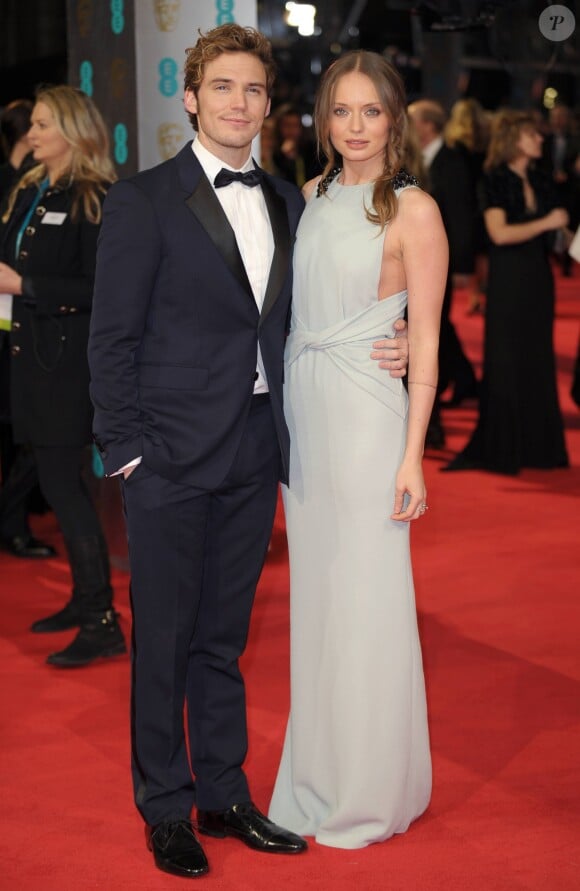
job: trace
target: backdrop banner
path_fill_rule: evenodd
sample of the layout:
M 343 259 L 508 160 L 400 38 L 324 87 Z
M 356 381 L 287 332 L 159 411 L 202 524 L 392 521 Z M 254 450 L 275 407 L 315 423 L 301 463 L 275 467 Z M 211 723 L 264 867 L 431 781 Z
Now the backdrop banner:
M 257 0 L 174 0 L 168 3 L 161 0 L 134 0 L 135 28 L 137 133 L 139 168 L 146 169 L 172 157 L 194 133 L 183 106 L 183 69 L 186 49 L 194 45 L 198 37 L 198 30 L 204 32 L 218 25 L 233 22 L 246 26 L 257 27 Z
M 138 168 L 137 147 L 137 126 L 135 92 L 135 57 L 134 0 L 111 0 L 107 3 L 97 0 L 67 0 L 68 84 L 79 88 L 92 97 L 105 119 L 110 133 L 112 153 L 119 177 L 125 177 L 136 172 Z

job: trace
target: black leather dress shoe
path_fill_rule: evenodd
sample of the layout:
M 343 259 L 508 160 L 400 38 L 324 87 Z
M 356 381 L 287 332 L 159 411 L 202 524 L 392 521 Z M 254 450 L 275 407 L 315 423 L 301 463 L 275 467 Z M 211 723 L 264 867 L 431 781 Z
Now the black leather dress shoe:
M 31 559 L 48 558 L 56 556 L 56 551 L 52 546 L 37 539 L 30 535 L 28 536 L 16 536 L 9 538 L 3 539 L 3 545 L 11 554 L 18 557 Z
M 209 867 L 205 854 L 194 832 L 190 820 L 185 820 L 163 822 L 154 826 L 146 826 L 145 830 L 147 846 L 153 853 L 156 866 L 163 871 L 177 876 L 193 878 L 207 874 Z
M 226 837 L 237 838 L 252 849 L 272 853 L 295 854 L 306 850 L 307 844 L 303 838 L 276 825 L 266 817 L 250 802 L 234 806 L 227 810 L 218 812 L 197 810 L 197 828 L 201 834 L 219 838 Z

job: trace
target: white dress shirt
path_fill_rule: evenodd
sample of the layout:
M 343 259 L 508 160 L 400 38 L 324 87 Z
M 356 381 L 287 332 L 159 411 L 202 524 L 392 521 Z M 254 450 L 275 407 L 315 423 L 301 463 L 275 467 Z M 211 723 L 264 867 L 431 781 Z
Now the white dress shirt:
M 232 183 L 214 190 L 234 232 L 240 252 L 258 309 L 262 308 L 274 251 L 274 239 L 263 193 L 260 187 L 249 187 L 240 182 Z M 235 170 L 207 150 L 196 137 L 192 145 L 192 149 L 212 186 L 216 175 L 222 169 Z M 254 388 L 254 394 L 268 392 L 268 387 L 259 346 L 258 345 L 257 360 L 257 377 Z M 250 154 L 239 171 L 244 173 L 255 168 Z
M 427 171 L 444 143 L 443 136 L 438 136 L 422 149 L 422 155 L 423 161 Z

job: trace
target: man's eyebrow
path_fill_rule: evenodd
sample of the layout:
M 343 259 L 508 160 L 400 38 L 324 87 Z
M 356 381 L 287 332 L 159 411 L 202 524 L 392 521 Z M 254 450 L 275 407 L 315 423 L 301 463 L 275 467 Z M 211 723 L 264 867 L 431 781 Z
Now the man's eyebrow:
M 208 83 L 213 84 L 230 84 L 234 82 L 234 78 L 222 77 L 215 77 Z M 266 83 L 262 81 L 255 82 L 249 82 L 246 86 L 254 87 L 258 87 L 266 89 Z

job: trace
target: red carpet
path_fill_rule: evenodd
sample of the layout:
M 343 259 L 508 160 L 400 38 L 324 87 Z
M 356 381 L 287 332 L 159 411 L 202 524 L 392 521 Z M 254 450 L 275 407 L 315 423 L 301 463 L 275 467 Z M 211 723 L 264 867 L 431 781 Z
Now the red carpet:
M 528 471 L 515 479 L 480 473 L 439 474 L 439 466 L 451 453 L 431 453 L 427 462 L 430 512 L 414 529 L 414 564 L 429 700 L 434 768 L 434 791 L 430 811 L 404 835 L 362 851 L 344 852 L 312 845 L 308 854 L 293 858 L 259 856 L 232 840 L 206 840 L 212 873 L 196 883 L 201 888 L 271 891 L 291 888 L 376 891 L 574 891 L 580 887 L 580 559 L 579 554 L 580 414 L 568 394 L 578 333 L 580 268 L 574 280 L 559 280 L 556 337 L 561 390 L 572 469 L 546 472 Z M 1 840 L 0 887 L 8 891 L 169 890 L 185 883 L 156 871 L 144 843 L 141 821 L 133 807 L 130 784 L 128 716 L 129 664 L 127 659 L 62 673 L 43 664 L 47 653 L 65 644 L 72 635 L 33 635 L 26 630 L 32 621 L 64 603 L 70 584 L 63 558 L 33 563 L 0 554 L 1 783 L 3 792 Z M 288 584 L 283 521 L 280 513 L 258 595 L 245 667 L 252 748 L 247 765 L 256 804 L 266 809 L 274 779 L 288 707 Z M 129 628 L 126 557 L 115 483 L 104 482 L 98 491 L 114 558 L 117 600 L 127 632 Z M 483 323 L 481 317 L 466 317 L 463 294 L 457 294 L 456 320 L 471 357 L 478 360 Z M 474 419 L 473 407 L 445 413 L 450 447 L 454 452 L 464 441 Z M 33 519 L 35 531 L 63 548 L 52 516 Z

